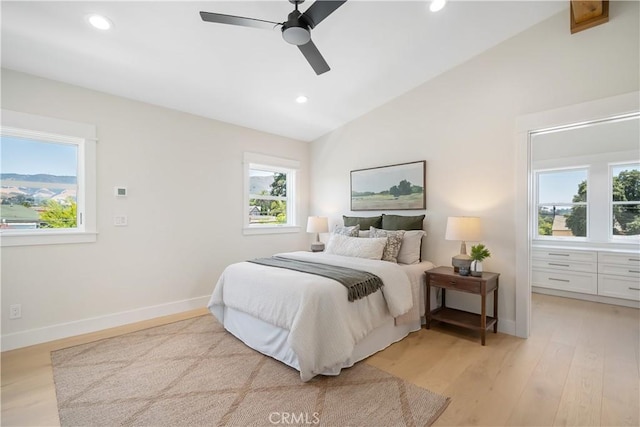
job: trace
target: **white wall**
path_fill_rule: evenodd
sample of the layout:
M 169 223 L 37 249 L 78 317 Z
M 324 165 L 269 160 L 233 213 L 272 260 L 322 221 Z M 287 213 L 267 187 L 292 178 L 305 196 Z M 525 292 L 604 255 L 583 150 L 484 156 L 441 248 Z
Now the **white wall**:
M 568 10 L 547 20 L 312 143 L 311 211 L 329 215 L 334 223 L 339 223 L 341 214 L 349 212 L 349 179 L 351 170 L 419 160 L 427 160 L 427 228 L 426 258 L 440 265 L 450 265 L 450 258 L 458 252 L 459 242 L 444 241 L 446 217 L 457 215 L 477 215 L 483 219 L 485 242 L 493 256 L 484 262 L 485 270 L 500 272 L 500 330 L 515 332 L 515 274 L 516 118 L 521 115 L 639 90 L 639 4 L 635 2 L 611 2 L 610 22 L 573 35 L 569 32 Z M 463 308 L 479 310 L 478 300 L 463 295 L 455 299 L 453 295 L 447 300 Z M 379 212 L 357 212 L 358 215 L 373 215 Z M 418 211 L 409 211 L 402 214 L 413 214 Z
M 220 273 L 229 263 L 281 251 L 306 249 L 310 239 L 304 228 L 308 209 L 309 144 L 113 96 L 8 70 L 2 70 L 2 108 L 97 125 L 98 141 L 97 153 L 97 179 L 98 243 L 3 248 L 1 256 L 3 349 L 101 328 L 205 305 Z M 267 153 L 301 161 L 298 218 L 303 227 L 299 234 L 243 236 L 243 151 Z M 22 304 L 22 319 L 8 320 L 9 304 Z M 113 227 L 113 217 L 116 213 L 128 215 L 129 227 Z M 127 186 L 130 194 L 126 199 L 115 199 L 113 186 Z

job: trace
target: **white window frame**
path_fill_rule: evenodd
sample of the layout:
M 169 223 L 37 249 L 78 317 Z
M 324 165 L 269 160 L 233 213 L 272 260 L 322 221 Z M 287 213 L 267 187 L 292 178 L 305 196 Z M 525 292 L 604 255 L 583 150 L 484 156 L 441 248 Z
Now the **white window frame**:
M 69 229 L 44 229 L 18 230 L 4 229 L 0 230 L 0 243 L 2 247 L 57 244 L 88 243 L 97 241 L 96 209 L 96 127 L 91 125 L 7 110 L 2 110 L 2 126 L 0 130 L 3 136 L 9 136 L 41 141 L 75 145 L 78 149 L 78 173 L 77 212 L 79 221 L 77 227 Z
M 582 242 L 590 240 L 590 212 L 591 208 L 590 197 L 591 187 L 590 182 L 591 168 L 587 165 L 574 166 L 562 167 L 548 169 L 538 169 L 534 171 L 535 178 L 534 181 L 534 192 L 535 202 L 533 215 L 534 221 L 533 240 L 550 241 L 563 241 Z M 539 199 L 539 183 L 540 175 L 544 174 L 571 171 L 583 170 L 586 171 L 587 179 L 587 202 L 568 203 L 550 202 L 541 202 Z M 586 236 L 548 236 L 539 234 L 539 209 L 541 205 L 550 205 L 550 204 L 561 207 L 578 206 L 585 206 L 586 212 Z
M 640 235 L 626 236 L 613 234 L 612 226 L 613 222 L 613 209 L 614 205 L 626 204 L 623 202 L 613 202 L 613 168 L 624 166 L 636 166 L 640 165 L 640 160 L 633 161 L 629 161 L 609 163 L 608 166 L 608 207 L 609 205 L 608 214 L 608 237 L 611 242 L 640 242 Z M 631 204 L 633 202 L 625 202 Z
M 296 160 L 282 158 L 256 153 L 245 152 L 243 164 L 244 175 L 243 220 L 243 234 L 248 235 L 260 234 L 291 233 L 300 232 L 302 228 L 298 225 L 297 214 L 297 192 L 296 187 L 297 173 L 300 167 L 300 162 Z M 249 191 L 250 187 L 250 169 L 257 169 L 283 173 L 287 174 L 287 224 L 250 224 L 248 213 L 250 209 L 250 199 L 253 198 Z

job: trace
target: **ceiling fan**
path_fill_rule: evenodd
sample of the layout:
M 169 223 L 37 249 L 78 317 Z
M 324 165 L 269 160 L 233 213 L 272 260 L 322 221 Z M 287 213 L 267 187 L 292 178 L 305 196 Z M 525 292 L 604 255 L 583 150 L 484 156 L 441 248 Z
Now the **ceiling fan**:
M 295 5 L 295 10 L 288 14 L 287 21 L 281 23 L 257 19 L 201 11 L 200 15 L 203 21 L 210 22 L 266 29 L 272 30 L 277 26 L 281 26 L 282 34 L 285 41 L 298 47 L 317 75 L 327 72 L 330 68 L 311 39 L 310 31 L 347 1 L 317 0 L 302 14 L 297 7 L 305 0 L 288 0 Z

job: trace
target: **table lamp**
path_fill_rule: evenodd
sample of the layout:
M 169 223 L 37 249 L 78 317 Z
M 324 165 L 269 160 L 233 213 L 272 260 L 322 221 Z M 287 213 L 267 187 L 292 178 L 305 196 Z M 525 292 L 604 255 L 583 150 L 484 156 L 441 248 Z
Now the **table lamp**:
M 447 222 L 445 238 L 447 240 L 461 240 L 460 253 L 452 258 L 452 264 L 455 272 L 459 272 L 460 267 L 470 268 L 472 261 L 466 250 L 466 241 L 479 241 L 481 233 L 480 223 L 480 219 L 476 217 L 448 217 Z
M 328 217 L 310 216 L 308 219 L 306 232 L 311 233 L 316 233 L 316 240 L 311 246 L 311 252 L 319 252 L 323 251 L 325 247 L 324 243 L 320 241 L 319 237 L 319 233 L 324 233 L 329 231 L 328 226 Z

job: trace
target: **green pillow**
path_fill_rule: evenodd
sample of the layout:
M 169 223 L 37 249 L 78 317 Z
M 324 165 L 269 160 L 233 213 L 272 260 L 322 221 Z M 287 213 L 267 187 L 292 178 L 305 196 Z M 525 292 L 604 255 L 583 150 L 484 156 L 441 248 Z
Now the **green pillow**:
M 372 226 L 379 229 L 382 228 L 382 216 L 368 217 L 350 217 L 343 215 L 344 226 L 349 226 L 360 225 L 360 230 L 368 230 Z
M 410 216 L 392 215 L 382 214 L 382 229 L 387 230 L 423 230 L 423 221 L 426 215 Z

